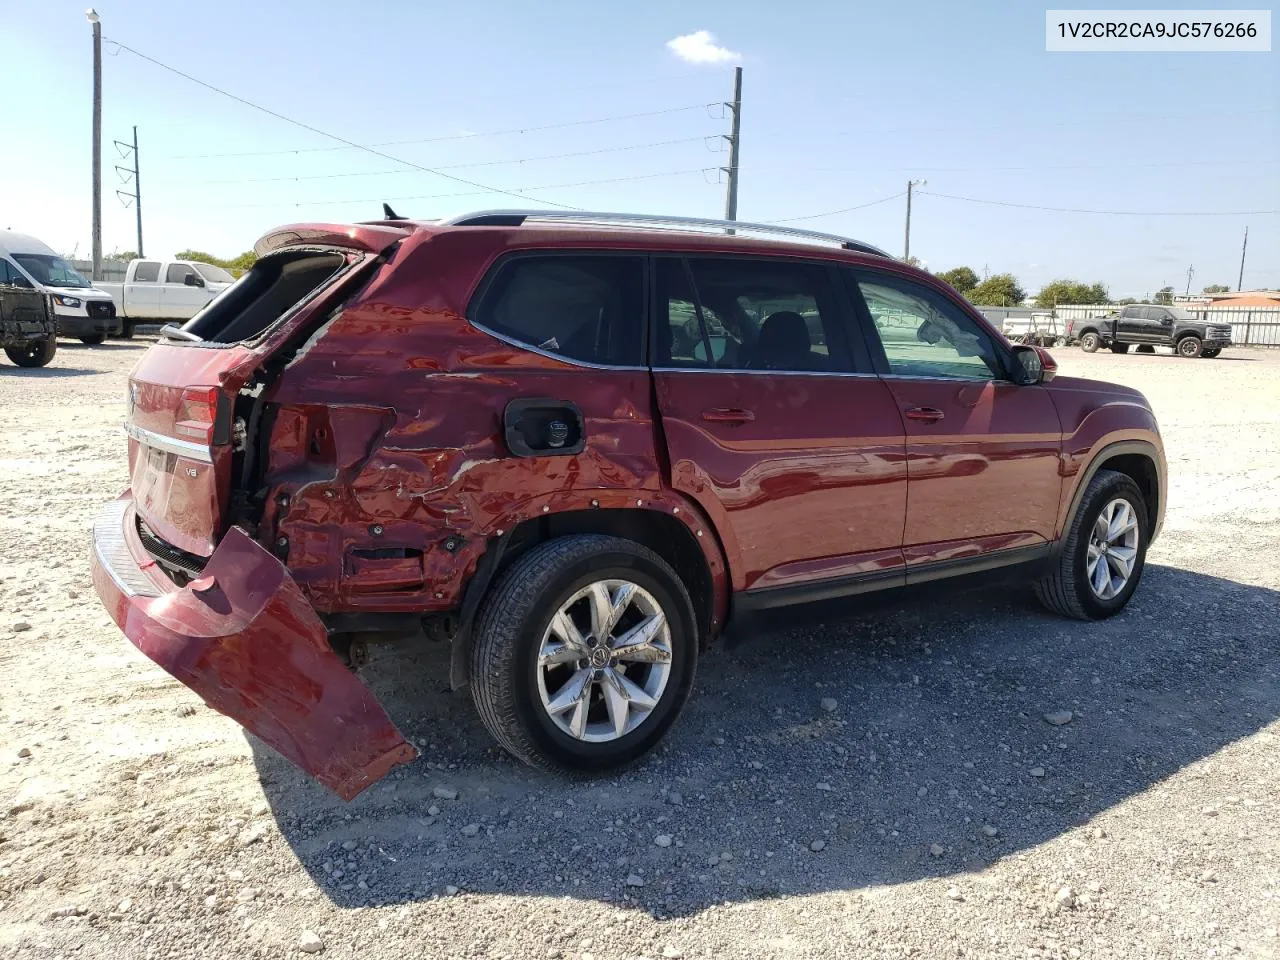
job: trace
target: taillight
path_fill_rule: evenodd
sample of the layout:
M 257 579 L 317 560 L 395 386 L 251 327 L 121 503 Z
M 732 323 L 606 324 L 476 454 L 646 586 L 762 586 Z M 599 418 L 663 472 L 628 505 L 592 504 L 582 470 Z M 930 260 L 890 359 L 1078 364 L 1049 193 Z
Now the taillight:
M 213 442 L 217 417 L 218 402 L 220 391 L 215 387 L 199 386 L 184 388 L 174 428 L 177 434 L 207 443 Z

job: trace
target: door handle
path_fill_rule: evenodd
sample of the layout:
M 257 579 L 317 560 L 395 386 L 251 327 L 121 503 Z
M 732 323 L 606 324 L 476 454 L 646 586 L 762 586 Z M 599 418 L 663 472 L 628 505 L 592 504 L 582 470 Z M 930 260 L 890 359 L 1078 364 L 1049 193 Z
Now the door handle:
M 742 424 L 754 421 L 755 417 L 752 411 L 740 408 L 714 408 L 703 412 L 701 416 L 704 421 L 711 423 Z
M 938 422 L 945 418 L 942 410 L 930 407 L 913 407 L 905 410 L 904 415 L 911 420 L 923 422 Z

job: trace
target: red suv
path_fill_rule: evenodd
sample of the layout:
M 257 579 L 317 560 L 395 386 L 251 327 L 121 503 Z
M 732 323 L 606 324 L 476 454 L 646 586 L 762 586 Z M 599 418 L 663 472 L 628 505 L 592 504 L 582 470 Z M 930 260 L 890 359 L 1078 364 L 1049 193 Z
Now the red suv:
M 699 648 L 727 632 L 741 633 L 769 610 L 992 571 L 1030 581 L 1051 611 L 1087 620 L 1115 615 L 1131 598 L 1164 512 L 1166 467 L 1155 418 L 1141 394 L 1120 386 L 1059 377 L 1043 349 L 1011 345 L 946 284 L 863 243 L 783 228 L 627 215 L 496 212 L 442 221 L 288 225 L 259 240 L 257 266 L 181 329 L 169 327 L 130 375 L 127 424 L 131 489 L 102 512 L 94 528 L 93 582 L 108 611 L 133 643 L 170 673 L 346 799 L 417 754 L 350 668 L 353 639 L 408 634 L 451 642 L 453 685 L 469 685 L 483 723 L 510 753 L 546 769 L 604 769 L 642 756 L 669 731 L 692 687 Z

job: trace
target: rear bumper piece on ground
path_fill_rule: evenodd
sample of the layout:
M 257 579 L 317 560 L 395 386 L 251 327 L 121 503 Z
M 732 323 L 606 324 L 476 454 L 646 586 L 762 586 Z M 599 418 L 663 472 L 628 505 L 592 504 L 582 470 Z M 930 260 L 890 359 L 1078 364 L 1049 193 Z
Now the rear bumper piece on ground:
M 281 562 L 236 527 L 220 542 L 200 577 L 183 589 L 170 582 L 143 549 L 139 541 L 132 498 L 126 497 L 108 504 L 95 521 L 91 566 L 95 589 L 114 621 L 143 653 L 202 697 L 209 706 L 230 717 L 345 800 L 350 800 L 399 764 L 411 762 L 418 752 L 405 740 L 367 688 L 345 666 L 329 645 L 325 628 Z

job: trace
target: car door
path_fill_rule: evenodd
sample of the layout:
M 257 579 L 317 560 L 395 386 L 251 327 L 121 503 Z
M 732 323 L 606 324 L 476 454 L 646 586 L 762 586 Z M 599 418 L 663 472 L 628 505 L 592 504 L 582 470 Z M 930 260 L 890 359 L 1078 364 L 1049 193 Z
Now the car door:
M 1014 359 L 1007 345 L 969 311 L 940 290 L 893 272 L 866 269 L 848 273 L 871 354 L 903 416 L 907 439 L 908 497 L 904 545 L 909 581 L 913 567 L 971 558 L 1000 551 L 1040 547 L 1054 537 L 1061 487 L 1059 470 L 1062 436 L 1059 418 L 1049 393 L 1041 385 L 1022 386 L 1008 379 Z
M 870 368 L 864 344 L 855 353 L 848 331 L 848 299 L 832 266 L 789 259 L 659 257 L 654 259 L 651 362 L 673 485 L 700 503 L 722 535 L 735 589 L 762 590 L 902 577 L 901 545 L 906 506 L 903 425 L 891 392 Z
M 161 289 L 160 278 L 161 264 L 154 261 L 137 261 L 133 266 L 133 276 L 123 287 L 121 296 L 125 314 L 133 318 L 163 318 L 160 299 Z
M 1171 342 L 1174 328 L 1174 317 L 1171 311 L 1162 307 L 1145 307 L 1145 342 L 1167 344 Z
M 169 319 L 182 320 L 191 319 L 210 299 L 205 287 L 204 279 L 187 263 L 169 263 L 166 269 L 160 297 L 163 316 Z

